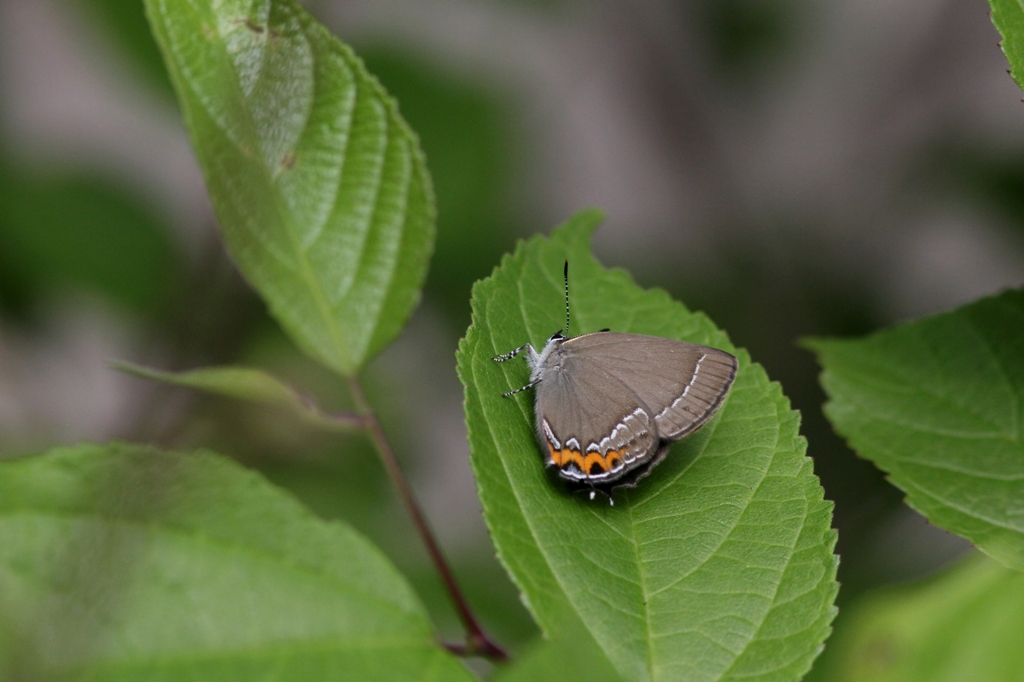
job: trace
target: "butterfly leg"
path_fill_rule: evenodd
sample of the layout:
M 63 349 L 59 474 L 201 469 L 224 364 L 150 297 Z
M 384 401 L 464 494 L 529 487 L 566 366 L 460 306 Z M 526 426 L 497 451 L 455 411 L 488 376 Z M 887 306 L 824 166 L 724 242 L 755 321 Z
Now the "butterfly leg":
M 530 383 L 522 387 L 502 394 L 502 397 L 509 397 L 516 394 L 531 388 L 537 385 L 540 381 L 539 379 Z
M 530 343 L 526 343 L 510 352 L 505 354 L 494 357 L 491 359 L 496 362 L 504 362 L 514 358 L 524 351 L 528 349 L 531 357 L 536 355 L 536 352 Z

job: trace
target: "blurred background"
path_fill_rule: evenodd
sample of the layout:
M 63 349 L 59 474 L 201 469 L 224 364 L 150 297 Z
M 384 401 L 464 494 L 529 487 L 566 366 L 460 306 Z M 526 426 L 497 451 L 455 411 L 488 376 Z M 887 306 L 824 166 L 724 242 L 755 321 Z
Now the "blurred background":
M 855 335 L 953 307 L 1024 281 L 1024 103 L 1007 70 L 985 2 L 930 0 L 316 0 L 305 5 L 357 51 L 395 97 L 425 147 L 439 203 L 438 242 L 423 302 L 403 337 L 370 367 L 366 381 L 421 501 L 486 627 L 514 649 L 536 633 L 488 542 L 470 470 L 454 351 L 469 322 L 469 290 L 522 237 L 548 231 L 582 207 L 599 206 L 608 215 L 594 242 L 600 260 L 629 269 L 640 285 L 664 287 L 690 308 L 704 310 L 779 381 L 797 409 L 839 530 L 841 608 L 875 587 L 926 576 L 968 550 L 964 542 L 924 523 L 876 469 L 850 452 L 823 419 L 815 360 L 797 344 L 806 335 Z M 118 375 L 106 363 L 118 357 L 171 370 L 230 362 L 258 365 L 315 394 L 328 407 L 343 408 L 348 398 L 340 382 L 296 352 L 227 259 L 166 75 L 137 0 L 3 0 L 0 4 L 0 457 L 11 458 L 82 440 L 141 439 L 176 448 L 208 447 L 235 457 L 293 492 L 324 517 L 346 519 L 377 542 L 413 581 L 445 634 L 459 631 L 442 589 L 366 441 L 311 432 L 287 416 Z

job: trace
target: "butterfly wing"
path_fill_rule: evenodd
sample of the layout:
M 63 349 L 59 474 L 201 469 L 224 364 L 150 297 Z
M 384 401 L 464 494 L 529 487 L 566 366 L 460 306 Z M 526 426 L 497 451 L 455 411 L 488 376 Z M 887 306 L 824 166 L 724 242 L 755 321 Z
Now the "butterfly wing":
M 562 347 L 567 359 L 580 359 L 592 368 L 587 372 L 609 377 L 629 389 L 653 418 L 659 439 L 665 441 L 675 441 L 698 429 L 711 418 L 723 402 L 735 378 L 738 365 L 736 358 L 727 352 L 705 346 L 652 336 L 609 332 L 584 335 L 567 340 Z
M 561 476 L 571 481 L 599 485 L 619 480 L 633 470 L 648 464 L 658 455 L 659 443 L 653 415 L 642 405 L 635 392 L 628 386 L 590 363 L 588 358 L 563 353 L 560 347 L 554 351 L 548 359 L 542 381 L 536 387 L 536 417 L 538 438 L 547 455 L 548 464 L 557 467 Z

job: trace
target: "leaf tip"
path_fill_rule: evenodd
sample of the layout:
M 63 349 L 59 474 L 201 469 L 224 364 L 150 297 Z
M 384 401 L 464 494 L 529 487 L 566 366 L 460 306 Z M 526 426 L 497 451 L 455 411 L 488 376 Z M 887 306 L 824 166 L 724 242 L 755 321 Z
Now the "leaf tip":
M 605 212 L 601 209 L 594 207 L 580 210 L 552 232 L 551 237 L 552 241 L 572 246 L 578 245 L 582 242 L 588 242 L 596 230 L 605 219 Z

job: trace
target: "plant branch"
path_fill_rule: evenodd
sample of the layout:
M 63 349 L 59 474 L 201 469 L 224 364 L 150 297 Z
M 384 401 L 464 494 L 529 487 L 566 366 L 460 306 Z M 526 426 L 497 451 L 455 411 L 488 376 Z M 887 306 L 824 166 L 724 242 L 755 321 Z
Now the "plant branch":
M 377 416 L 367 400 L 358 377 L 354 376 L 349 379 L 351 391 L 358 408 L 365 421 L 365 426 L 392 481 L 424 544 L 432 562 L 441 577 L 466 632 L 466 645 L 446 645 L 449 651 L 461 655 L 469 656 L 476 655 L 499 661 L 507 660 L 507 653 L 486 635 L 470 608 L 424 515 L 415 498 Z

